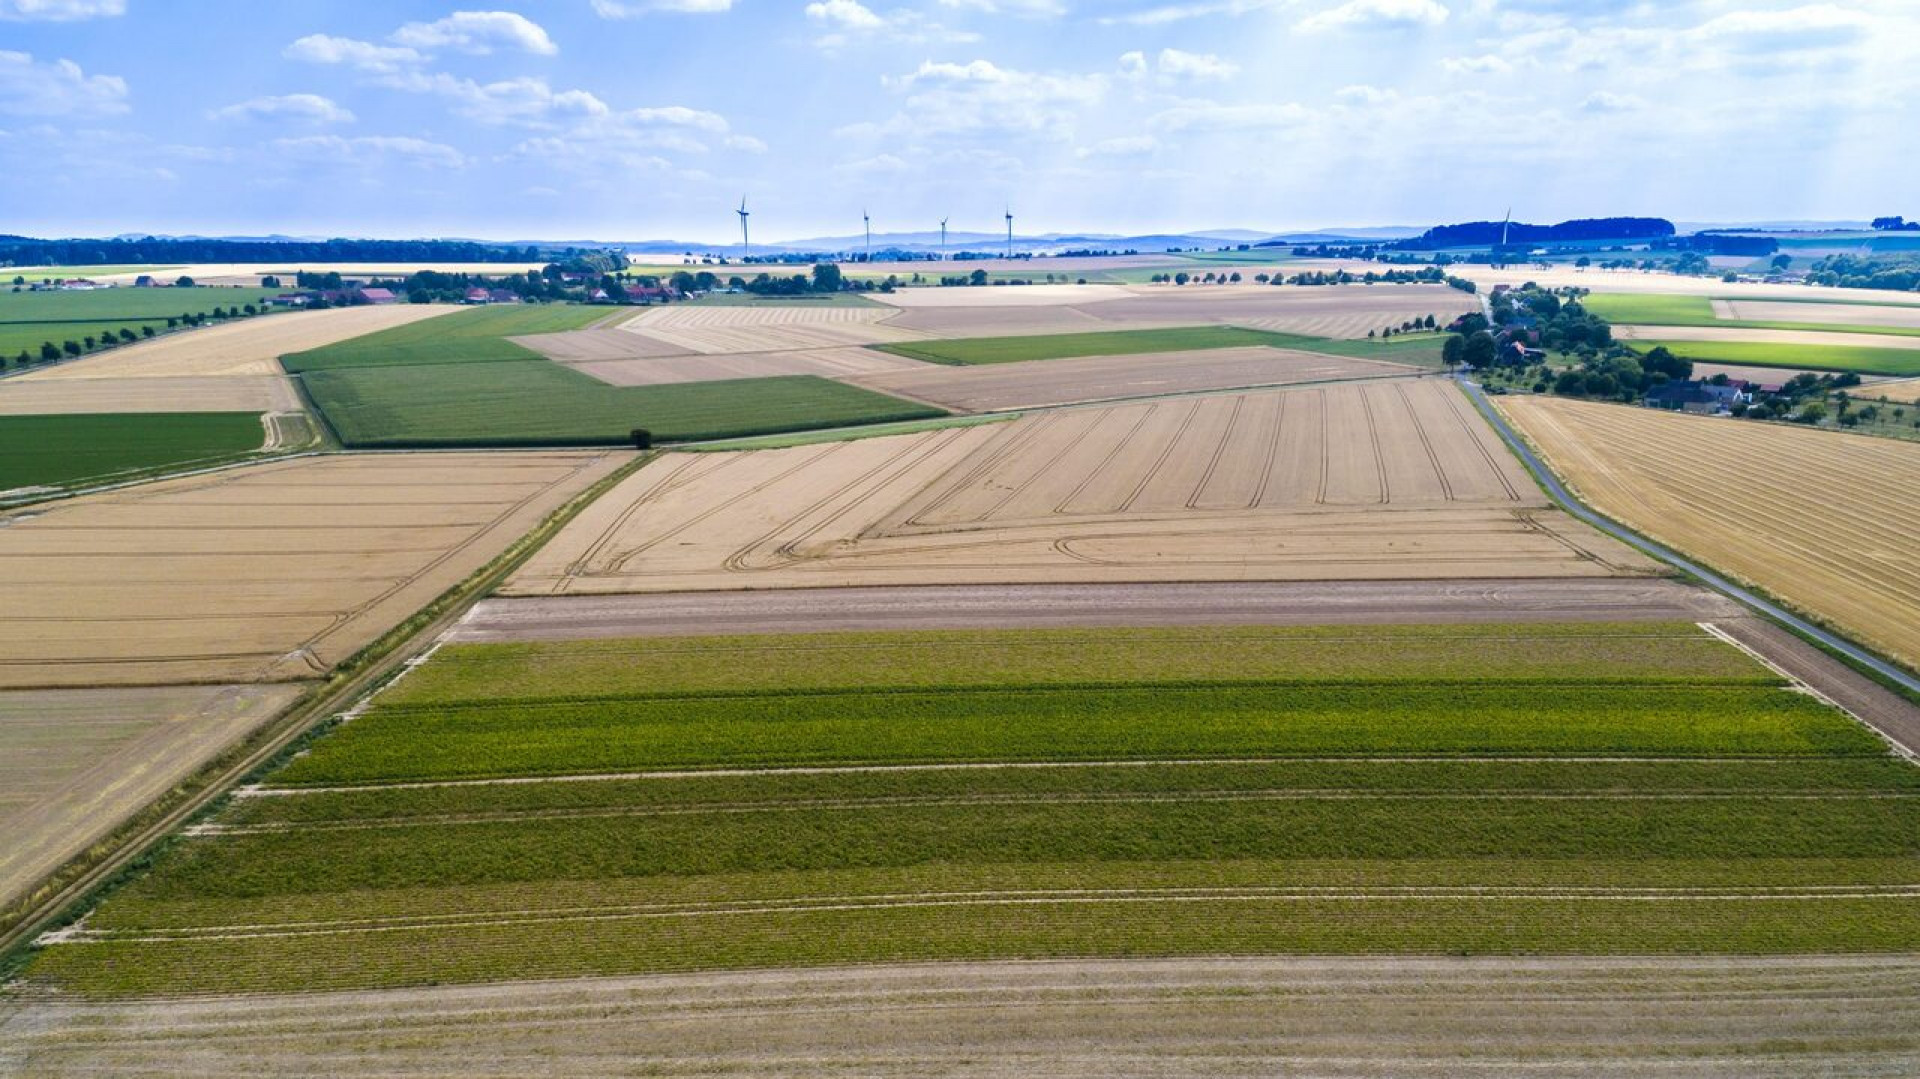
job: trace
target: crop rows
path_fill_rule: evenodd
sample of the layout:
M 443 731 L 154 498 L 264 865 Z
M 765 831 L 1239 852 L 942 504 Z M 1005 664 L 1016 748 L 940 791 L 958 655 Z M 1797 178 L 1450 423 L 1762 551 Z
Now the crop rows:
M 351 987 L 763 966 L 954 959 L 1257 953 L 1722 953 L 1908 950 L 1920 945 L 1920 775 L 1849 718 L 1798 692 L 1695 627 L 1673 624 L 1582 633 L 1561 625 L 1288 630 L 1046 631 L 453 646 L 187 837 L 33 964 L 28 977 L 87 994 L 268 990 L 286 985 Z

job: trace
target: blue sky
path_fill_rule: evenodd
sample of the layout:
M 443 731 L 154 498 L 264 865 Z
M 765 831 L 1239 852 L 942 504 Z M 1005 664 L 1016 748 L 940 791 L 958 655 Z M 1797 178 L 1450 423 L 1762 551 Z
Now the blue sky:
M 1905 0 L 1763 3 L 1504 0 L 569 0 L 272 4 L 235 0 L 0 0 L 0 232 L 69 236 L 132 231 L 515 238 L 730 239 L 740 195 L 750 198 L 757 236 L 772 239 L 855 232 L 864 206 L 880 230 L 997 229 L 1003 204 L 1013 205 L 1021 231 L 1134 231 L 1418 223 L 1497 216 L 1510 204 L 1523 220 L 1632 212 L 1696 221 L 1920 215 L 1912 171 L 1920 156 L 1920 3 Z

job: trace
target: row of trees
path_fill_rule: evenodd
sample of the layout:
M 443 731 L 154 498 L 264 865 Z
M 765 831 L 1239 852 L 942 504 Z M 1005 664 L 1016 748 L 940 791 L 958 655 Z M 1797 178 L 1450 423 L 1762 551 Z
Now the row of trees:
M 96 333 L 66 339 L 62 342 L 44 341 L 37 350 L 22 350 L 10 360 L 0 354 L 0 366 L 24 367 L 37 363 L 46 363 L 75 358 L 97 350 L 114 347 L 158 336 L 153 322 L 146 322 L 137 332 L 130 326 L 103 329 Z M 232 307 L 216 307 L 207 313 L 189 312 L 165 318 L 166 329 L 193 328 L 212 322 L 255 316 L 265 309 L 249 303 Z
M 1889 257 L 1864 257 L 1840 254 L 1819 259 L 1813 265 L 1806 279 L 1811 283 L 1821 285 L 1901 291 L 1920 291 L 1920 258 L 1913 256 Z
M 574 248 L 553 249 L 444 240 L 371 240 L 333 239 L 328 241 L 185 239 L 170 238 L 49 240 L 17 236 L 0 236 L 0 265 L 55 265 L 62 266 L 224 263 L 430 262 L 439 263 L 532 262 L 557 256 L 564 259 L 580 252 Z

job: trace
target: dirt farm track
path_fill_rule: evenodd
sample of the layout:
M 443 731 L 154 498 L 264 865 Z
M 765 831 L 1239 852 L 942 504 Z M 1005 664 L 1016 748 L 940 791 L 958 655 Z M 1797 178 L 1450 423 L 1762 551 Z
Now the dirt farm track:
M 1562 577 L 1656 573 L 1652 563 L 1552 508 L 1452 385 L 1428 379 L 1383 381 L 1054 411 L 1002 424 L 752 453 L 669 454 L 652 462 L 584 512 L 507 583 L 504 593 L 527 595 L 878 584 Z
M 1845 434 L 1544 397 L 1502 397 L 1500 408 L 1593 508 L 1653 538 L 1759 587 L 1912 667 L 1920 663 L 1920 534 L 1920 444 Z

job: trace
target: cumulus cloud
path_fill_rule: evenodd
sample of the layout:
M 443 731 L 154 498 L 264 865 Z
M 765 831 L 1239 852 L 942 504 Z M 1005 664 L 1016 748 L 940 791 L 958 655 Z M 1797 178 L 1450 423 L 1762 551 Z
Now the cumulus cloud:
M 0 20 L 63 22 L 122 16 L 125 11 L 125 0 L 0 0 Z
M 1109 79 L 1099 75 L 1058 75 L 1003 68 L 985 59 L 964 64 L 926 61 L 908 75 L 882 80 L 887 88 L 903 95 L 902 111 L 884 125 L 858 125 L 848 133 L 942 136 L 989 133 L 1064 138 L 1078 113 L 1102 101 Z
M 1158 131 L 1207 133 L 1260 131 L 1302 127 L 1315 119 L 1312 111 L 1294 103 L 1221 104 L 1208 102 L 1193 102 L 1172 107 L 1149 117 L 1149 126 Z
M 216 119 L 240 119 L 285 120 L 321 124 L 350 123 L 355 119 L 354 114 L 326 97 L 308 93 L 259 97 L 214 110 L 209 114 Z
M 1502 57 L 1491 54 L 1474 57 L 1459 57 L 1447 58 L 1442 61 L 1443 68 L 1450 74 L 1481 75 L 1508 74 L 1513 71 L 1513 65 Z
M 321 64 L 349 66 L 367 71 L 388 72 L 419 63 L 425 59 L 422 53 L 410 47 L 381 45 L 370 42 L 323 34 L 312 34 L 296 40 L 287 47 L 283 55 L 290 59 Z
M 271 146 L 276 152 L 286 157 L 306 162 L 363 166 L 399 162 L 423 168 L 459 169 L 468 163 L 466 156 L 451 146 L 411 137 L 381 136 L 344 137 L 335 135 L 314 135 L 273 140 Z
M 127 112 L 128 87 L 124 79 L 116 76 L 99 75 L 89 76 L 72 60 L 60 59 L 47 63 L 39 63 L 28 53 L 0 50 L 0 113 L 25 116 L 95 116 Z
M 1357 84 L 1341 88 L 1335 95 L 1338 100 L 1349 105 L 1368 106 L 1377 106 L 1391 103 L 1398 100 L 1400 96 L 1397 91 L 1364 84 Z
M 733 0 L 592 0 L 592 8 L 600 17 L 610 19 L 630 19 L 657 12 L 702 14 L 707 13 L 721 13 L 731 10 Z
M 883 15 L 867 7 L 858 0 L 816 0 L 803 8 L 806 18 L 827 30 L 816 42 L 818 46 L 831 49 L 859 42 L 881 40 L 917 44 L 933 42 L 956 43 L 978 40 L 978 35 L 950 30 L 928 19 L 919 12 L 905 9 L 893 10 Z
M 1383 28 L 1411 28 L 1437 26 L 1449 18 L 1448 9 L 1434 0 L 1348 0 L 1341 4 L 1307 17 L 1296 24 L 1296 29 L 1309 33 L 1326 31 Z
M 1231 78 L 1239 72 L 1239 65 L 1212 54 L 1198 54 L 1167 47 L 1158 54 L 1158 70 L 1162 74 L 1174 79 L 1218 80 Z
M 1827 48 L 1859 42 L 1870 33 L 1874 21 L 1864 13 L 1825 3 L 1778 11 L 1737 11 L 1722 15 L 1693 28 L 1687 35 L 1690 39 L 1745 52 L 1797 51 L 1812 48 Z
M 497 49 L 512 49 L 538 55 L 555 55 L 560 50 L 541 26 L 516 13 L 500 11 L 459 11 L 437 21 L 408 23 L 393 34 L 391 39 L 400 45 L 424 51 L 447 49 L 477 55 L 486 55 Z
M 1150 155 L 1159 146 L 1157 141 L 1151 134 L 1110 138 L 1076 150 L 1076 156 L 1082 159 L 1103 158 L 1124 158 Z
M 939 0 L 941 6 L 990 14 L 1006 14 L 1025 17 L 1050 18 L 1065 14 L 1067 9 L 1063 0 Z
M 1289 5 L 1294 0 L 1189 0 L 1101 18 L 1101 23 L 1144 26 L 1156 26 L 1218 15 L 1237 16 L 1269 8 Z
M 1598 91 L 1585 98 L 1580 107 L 1583 111 L 1591 113 L 1615 113 L 1636 111 L 1647 107 L 1647 102 L 1638 96 L 1627 94 L 1619 94 L 1607 91 Z

